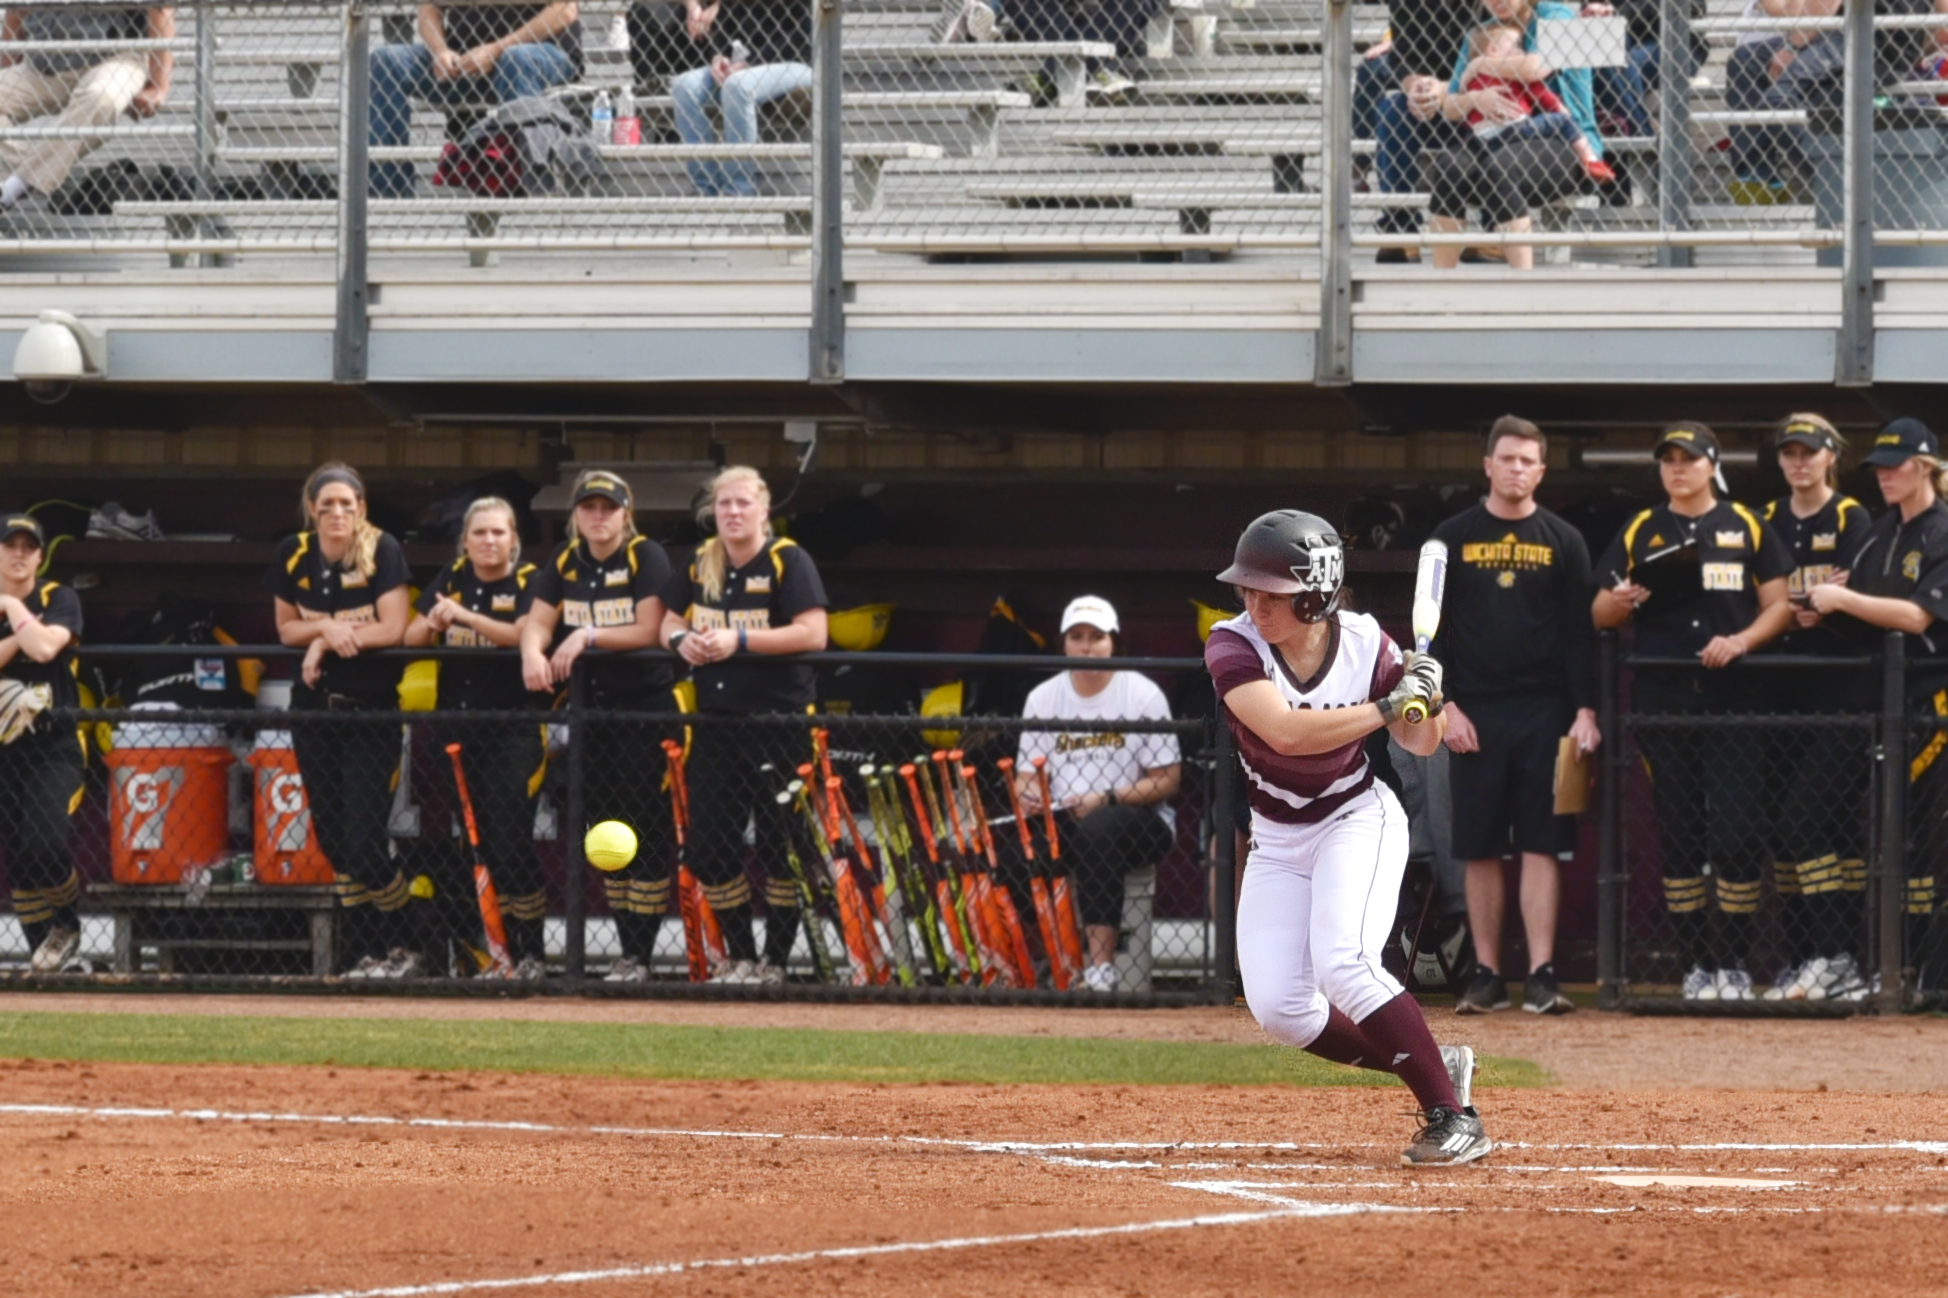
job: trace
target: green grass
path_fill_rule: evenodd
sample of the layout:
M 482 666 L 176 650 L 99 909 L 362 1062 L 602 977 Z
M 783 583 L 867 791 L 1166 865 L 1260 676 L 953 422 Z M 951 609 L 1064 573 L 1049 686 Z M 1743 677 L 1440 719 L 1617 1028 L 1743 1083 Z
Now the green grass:
M 166 1064 L 322 1065 L 440 1071 L 477 1070 L 691 1080 L 741 1079 L 855 1083 L 1180 1084 L 1324 1086 L 1397 1084 L 1381 1074 L 1331 1065 L 1301 1052 L 1269 1046 L 1062 1038 L 512 1021 L 396 1020 L 19 1012 L 0 1014 L 0 1057 Z M 1492 1086 L 1544 1086 L 1552 1079 L 1528 1060 L 1482 1059 L 1480 1083 Z

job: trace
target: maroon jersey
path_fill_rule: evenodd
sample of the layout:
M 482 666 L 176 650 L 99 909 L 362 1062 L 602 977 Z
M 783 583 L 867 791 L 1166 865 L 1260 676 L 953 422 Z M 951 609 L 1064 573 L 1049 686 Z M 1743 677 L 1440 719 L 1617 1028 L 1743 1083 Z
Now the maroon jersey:
M 1292 708 L 1335 708 L 1357 706 L 1384 698 L 1405 675 L 1401 651 L 1369 615 L 1343 612 L 1334 615 L 1326 657 L 1314 679 L 1299 682 L 1281 655 L 1261 637 L 1247 614 L 1232 618 L 1212 629 L 1204 656 L 1220 701 L 1238 687 L 1260 680 L 1271 680 Z M 1322 821 L 1371 786 L 1373 775 L 1360 740 L 1326 752 L 1302 756 L 1282 756 L 1226 710 L 1225 719 L 1236 741 L 1253 816 L 1282 824 L 1310 824 Z

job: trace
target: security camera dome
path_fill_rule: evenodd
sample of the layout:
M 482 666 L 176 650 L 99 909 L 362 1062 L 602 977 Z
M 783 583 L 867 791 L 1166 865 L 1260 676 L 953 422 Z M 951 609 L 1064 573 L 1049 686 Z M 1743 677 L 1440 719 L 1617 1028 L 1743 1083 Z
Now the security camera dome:
M 46 405 L 62 400 L 79 380 L 105 378 L 107 365 L 106 339 L 66 312 L 44 309 L 36 322 L 22 334 L 13 359 L 14 376 L 22 382 L 31 398 Z
M 41 379 L 29 379 L 23 381 L 24 390 L 31 399 L 43 405 L 52 405 L 61 402 L 72 392 L 74 384 L 71 380 Z

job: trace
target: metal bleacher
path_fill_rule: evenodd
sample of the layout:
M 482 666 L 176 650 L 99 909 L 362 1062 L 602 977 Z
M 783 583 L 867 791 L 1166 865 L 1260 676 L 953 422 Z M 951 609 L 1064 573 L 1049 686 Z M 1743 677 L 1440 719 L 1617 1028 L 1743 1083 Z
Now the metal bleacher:
M 960 0 L 848 0 L 844 19 L 843 136 L 847 173 L 846 244 L 879 253 L 1270 253 L 1309 262 L 1320 236 L 1324 0 L 1178 0 L 1158 10 L 1138 55 L 1119 63 L 1134 85 L 1102 94 L 1088 70 L 1115 51 L 1101 41 L 941 44 Z M 143 189 L 81 211 L 57 211 L 41 229 L 10 229 L 13 250 L 130 251 L 168 239 L 179 263 L 199 251 L 325 253 L 336 239 L 342 24 L 337 10 L 242 5 L 180 10 L 175 93 L 157 118 L 110 127 L 84 173 L 138 168 Z M 763 143 L 747 146 L 677 144 L 667 85 L 636 85 L 643 143 L 601 146 L 607 175 L 590 191 L 490 203 L 428 187 L 432 166 L 453 130 L 450 114 L 417 104 L 409 146 L 373 157 L 415 162 L 421 181 L 414 199 L 371 203 L 370 238 L 374 252 L 469 249 L 478 264 L 497 246 L 525 249 L 805 247 L 812 189 L 809 96 L 795 95 L 765 109 Z M 1815 222 L 1806 203 L 1740 207 L 1727 200 L 1723 63 L 1734 36 L 1721 30 L 1691 90 L 1691 224 L 1703 230 L 1806 232 Z M 1648 262 L 1652 252 L 1626 236 L 1658 228 L 1656 139 L 1615 139 L 1612 154 L 1629 181 L 1618 204 L 1570 201 L 1545 211 L 1541 227 L 1579 248 L 1555 250 L 1555 259 Z M 627 52 L 613 41 L 622 10 L 613 4 L 583 7 L 586 77 L 559 92 L 581 110 L 601 91 L 619 92 L 633 77 Z M 759 199 L 698 198 L 685 165 L 707 159 L 752 161 L 763 176 Z M 1804 265 L 1810 249 L 1760 242 L 1704 255 Z M 1372 221 L 1381 207 L 1405 202 L 1357 193 L 1352 230 L 1370 254 Z M 1384 34 L 1385 6 L 1357 5 L 1352 21 L 1358 45 Z M 388 27 L 394 40 L 410 36 L 401 5 Z M 1738 13 L 1739 0 L 1711 0 L 1716 17 Z M 44 123 L 7 128 L 15 138 L 49 129 Z M 1046 70 L 1045 93 L 1029 83 Z

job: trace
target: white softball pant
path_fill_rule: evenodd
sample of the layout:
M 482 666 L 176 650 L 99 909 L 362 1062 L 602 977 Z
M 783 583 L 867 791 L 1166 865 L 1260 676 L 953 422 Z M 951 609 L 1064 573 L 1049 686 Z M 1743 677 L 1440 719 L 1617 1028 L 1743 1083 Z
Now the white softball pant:
M 1302 1048 L 1316 1040 L 1327 1024 L 1329 1004 L 1358 1023 L 1401 993 L 1403 986 L 1382 967 L 1380 955 L 1394 922 L 1408 851 L 1409 823 L 1398 801 L 1387 787 L 1377 782 L 1332 818 L 1315 825 L 1289 826 L 1253 817 L 1253 841 L 1238 908 L 1237 949 L 1247 1003 L 1260 1025 L 1277 1041 Z

